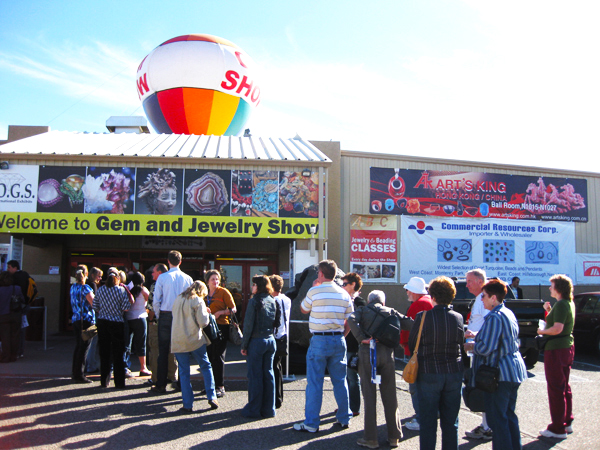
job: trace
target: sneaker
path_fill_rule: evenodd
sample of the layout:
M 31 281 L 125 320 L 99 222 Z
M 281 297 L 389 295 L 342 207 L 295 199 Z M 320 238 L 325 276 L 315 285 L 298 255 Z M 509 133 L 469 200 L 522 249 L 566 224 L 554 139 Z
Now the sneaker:
M 573 429 L 572 425 L 569 425 L 565 427 L 565 431 L 567 434 L 571 434 L 573 433 Z
M 404 425 L 408 430 L 415 431 L 420 431 L 420 425 L 416 419 L 412 419 L 411 421 L 405 423 Z
M 365 440 L 364 438 L 360 438 L 357 440 L 357 444 L 362 447 L 365 447 L 371 449 L 378 449 L 379 445 L 378 441 L 374 440 Z
M 209 400 L 208 402 L 211 408 L 212 409 L 214 410 L 219 408 L 219 404 L 217 400 Z
M 131 378 L 135 377 L 131 371 L 132 370 L 126 369 L 125 374 L 125 378 Z
M 388 439 L 388 445 L 392 448 L 397 448 L 399 445 L 399 440 L 397 439 Z
M 335 427 L 343 429 L 347 429 L 349 428 L 349 424 L 343 424 L 338 421 L 334 422 L 334 427 Z
M 223 398 L 225 395 L 225 390 L 223 386 L 222 386 L 215 389 L 217 398 Z
M 492 440 L 492 438 L 493 434 L 491 429 L 484 430 L 483 426 L 480 425 L 478 426 L 472 430 L 465 433 L 467 438 L 475 439 Z
M 547 429 L 540 431 L 539 434 L 544 437 L 551 438 L 561 439 L 565 439 L 567 438 L 567 434 L 566 433 L 562 434 L 553 433 Z
M 308 426 L 303 423 L 298 423 L 293 425 L 293 429 L 297 431 L 313 433 L 315 433 L 319 431 L 318 427 L 316 428 Z

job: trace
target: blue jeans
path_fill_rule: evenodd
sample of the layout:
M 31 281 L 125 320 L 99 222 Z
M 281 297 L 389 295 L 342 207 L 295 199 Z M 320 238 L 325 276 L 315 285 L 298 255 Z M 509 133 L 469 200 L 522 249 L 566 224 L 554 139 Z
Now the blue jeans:
M 416 383 L 411 383 L 413 384 L 409 384 L 409 394 L 410 392 L 413 408 L 415 412 L 415 418 L 418 423 L 419 421 L 419 405 L 417 391 L 417 387 Z
M 91 339 L 90 344 L 86 358 L 86 372 L 90 373 L 95 371 L 99 369 L 100 362 L 99 361 L 99 348 L 97 344 L 98 342 L 98 337 L 97 335 Z
M 326 369 L 328 370 L 333 386 L 334 394 L 338 408 L 336 416 L 338 422 L 342 424 L 348 424 L 352 415 L 349 408 L 349 396 L 346 378 L 346 343 L 343 336 L 328 336 L 314 335 L 311 339 L 306 359 L 307 365 L 307 384 L 305 398 L 305 425 L 315 428 L 319 427 L 323 392 L 323 385 Z
M 437 418 L 439 412 L 442 435 L 442 450 L 458 450 L 458 416 L 461 404 L 462 372 L 437 374 L 419 373 L 416 384 L 419 405 L 420 445 L 420 450 L 436 450 Z
M 493 449 L 498 450 L 519 450 L 522 448 L 518 417 L 515 413 L 515 409 L 517 400 L 517 393 L 520 383 L 512 382 L 504 382 L 500 381 L 497 390 L 493 393 L 485 393 L 486 409 L 486 414 L 487 420 L 493 432 Z
M 248 403 L 244 407 L 241 414 L 245 417 L 275 417 L 275 383 L 273 367 L 273 361 L 276 347 L 274 339 L 272 335 L 267 338 L 251 338 L 247 350 Z
M 179 373 L 183 404 L 184 408 L 192 409 L 194 400 L 194 396 L 190 379 L 190 362 L 192 355 L 199 364 L 203 377 L 208 400 L 216 399 L 215 385 L 211 365 L 207 356 L 206 349 L 206 344 L 191 352 L 181 353 L 174 353 L 179 366 Z
M 346 367 L 346 375 L 349 393 L 349 397 L 350 409 L 353 413 L 359 413 L 361 404 L 361 395 L 360 378 L 357 370 L 351 369 L 350 367 Z M 353 355 L 357 354 L 352 352 L 347 352 L 347 361 Z

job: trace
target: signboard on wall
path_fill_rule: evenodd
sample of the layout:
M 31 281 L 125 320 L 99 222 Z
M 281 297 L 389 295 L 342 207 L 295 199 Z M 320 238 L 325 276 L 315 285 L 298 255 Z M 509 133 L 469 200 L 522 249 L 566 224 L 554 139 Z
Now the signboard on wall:
M 12 165 L 0 174 L 0 232 L 21 233 L 96 234 L 112 233 L 126 235 L 175 236 L 277 237 L 288 238 L 310 238 L 310 225 L 318 225 L 319 180 L 317 172 L 306 169 L 299 172 L 222 170 L 114 167 L 95 167 Z
M 370 214 L 387 214 L 471 218 L 496 218 L 503 219 L 587 222 L 589 214 L 587 204 L 587 180 L 583 179 L 528 176 L 474 172 L 458 172 L 423 170 L 378 168 L 370 167 Z
M 540 222 L 492 219 L 423 218 L 403 216 L 401 228 L 401 282 L 407 282 L 413 276 L 423 277 L 428 281 L 440 275 L 452 277 L 464 277 L 467 271 L 476 268 L 483 268 L 489 277 L 497 277 L 509 283 L 513 276 L 519 276 L 522 285 L 549 284 L 549 278 L 555 274 L 565 274 L 573 278 L 575 274 L 575 231 L 573 223 L 555 222 Z
M 600 285 L 600 254 L 576 254 L 576 279 L 575 283 L 579 285 Z
M 395 216 L 378 216 L 353 214 L 351 218 L 350 239 L 350 271 L 358 273 L 365 283 L 374 282 L 397 282 L 397 255 L 398 251 L 397 240 L 397 220 Z

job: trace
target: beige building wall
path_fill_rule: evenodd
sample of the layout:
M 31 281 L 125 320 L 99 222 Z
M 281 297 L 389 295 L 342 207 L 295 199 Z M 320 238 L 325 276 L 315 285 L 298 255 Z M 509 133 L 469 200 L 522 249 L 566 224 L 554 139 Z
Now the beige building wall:
M 350 255 L 350 214 L 369 214 L 370 196 L 370 167 L 426 170 L 490 172 L 504 174 L 583 178 L 588 180 L 588 206 L 590 215 L 588 223 L 575 223 L 576 249 L 577 253 L 600 253 L 599 229 L 600 225 L 600 174 L 596 173 L 558 170 L 474 162 L 436 159 L 389 154 L 348 151 L 342 150 L 341 155 L 341 174 L 342 218 L 339 236 L 340 244 L 340 266 L 345 271 L 349 271 Z M 363 289 L 363 295 L 375 289 L 382 289 L 388 298 L 388 303 L 403 312 L 408 308 L 407 297 L 402 284 L 368 284 Z M 542 298 L 549 299 L 548 286 L 523 286 L 524 297 L 539 298 L 541 292 Z M 584 292 L 598 289 L 598 286 L 577 286 L 574 292 Z M 401 216 L 396 216 L 399 231 Z M 400 244 L 398 251 L 398 262 L 400 265 Z M 401 231 L 398 235 L 400 243 Z

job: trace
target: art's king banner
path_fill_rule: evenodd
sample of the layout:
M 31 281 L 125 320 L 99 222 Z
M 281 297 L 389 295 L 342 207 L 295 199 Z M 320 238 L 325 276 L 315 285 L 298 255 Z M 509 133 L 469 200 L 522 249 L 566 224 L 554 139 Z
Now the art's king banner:
M 358 273 L 365 282 L 397 282 L 397 220 L 395 216 L 351 215 L 350 246 L 350 271 Z
M 576 258 L 575 247 L 575 223 L 555 222 L 540 222 L 493 219 L 467 219 L 403 216 L 401 223 L 401 274 L 400 281 L 404 283 L 414 276 L 422 277 L 427 281 L 441 275 L 452 277 L 464 278 L 467 271 L 476 268 L 484 269 L 488 277 L 498 277 L 509 284 L 513 276 L 519 276 L 522 285 L 549 285 L 549 278 L 555 274 L 565 274 L 574 279 Z
M 470 218 L 491 218 L 529 220 L 542 220 L 584 222 L 588 222 L 587 191 L 587 180 L 581 179 L 470 172 L 459 172 L 424 170 L 380 168 L 370 167 L 370 214 L 386 214 Z

